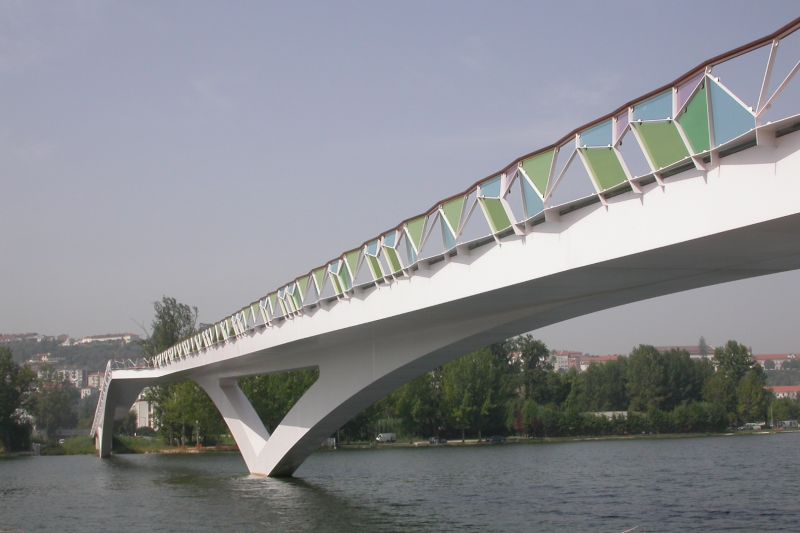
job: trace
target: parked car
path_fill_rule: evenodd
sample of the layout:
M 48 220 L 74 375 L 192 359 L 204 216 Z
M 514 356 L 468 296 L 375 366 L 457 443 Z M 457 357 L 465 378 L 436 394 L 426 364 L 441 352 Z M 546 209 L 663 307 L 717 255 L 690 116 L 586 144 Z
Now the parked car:
M 447 444 L 447 440 L 445 438 L 437 437 L 439 436 L 429 437 L 429 444 L 432 445 L 443 445 Z
M 501 435 L 494 435 L 486 439 L 486 443 L 487 442 L 491 444 L 502 444 L 506 442 L 506 437 Z

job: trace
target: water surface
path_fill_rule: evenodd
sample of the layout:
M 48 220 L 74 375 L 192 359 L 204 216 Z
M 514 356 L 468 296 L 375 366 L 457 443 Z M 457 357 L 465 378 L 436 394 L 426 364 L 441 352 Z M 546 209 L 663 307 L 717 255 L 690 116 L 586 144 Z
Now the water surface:
M 237 454 L 175 455 L 124 455 L 101 461 L 91 456 L 25 457 L 0 461 L 0 530 L 49 531 L 406 531 L 622 531 L 639 526 L 636 531 L 800 531 L 800 501 L 797 494 L 800 451 L 800 433 L 779 435 L 656 440 L 583 442 L 541 445 L 511 445 L 323 452 L 315 454 L 297 471 L 295 479 L 283 480 L 246 476 L 244 463 Z

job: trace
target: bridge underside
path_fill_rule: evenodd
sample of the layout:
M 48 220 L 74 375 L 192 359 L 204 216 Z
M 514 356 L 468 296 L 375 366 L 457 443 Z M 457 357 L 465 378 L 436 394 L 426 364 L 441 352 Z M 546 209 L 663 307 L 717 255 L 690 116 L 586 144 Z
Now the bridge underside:
M 536 227 L 525 237 L 510 236 L 498 244 L 462 252 L 386 289 L 371 289 L 329 309 L 317 308 L 278 327 L 246 335 L 225 346 L 208 350 L 202 361 L 187 359 L 169 370 L 116 371 L 110 387 L 103 427 L 113 418 L 114 407 L 129 407 L 141 387 L 169 380 L 195 379 L 209 394 L 230 427 L 250 472 L 274 476 L 290 476 L 323 440 L 359 412 L 403 384 L 470 351 L 508 337 L 585 314 L 641 300 L 700 287 L 800 268 L 800 179 L 797 151 L 800 133 L 784 136 L 776 146 L 755 147 L 723 159 L 713 171 L 692 170 L 671 178 L 665 188 L 653 184 L 641 194 L 630 193 L 614 198 L 610 205 L 585 208 Z M 237 384 L 239 377 L 318 366 L 320 376 L 270 436 Z M 110 451 L 110 437 L 98 432 L 101 455 Z M 621 323 L 620 328 L 636 327 Z

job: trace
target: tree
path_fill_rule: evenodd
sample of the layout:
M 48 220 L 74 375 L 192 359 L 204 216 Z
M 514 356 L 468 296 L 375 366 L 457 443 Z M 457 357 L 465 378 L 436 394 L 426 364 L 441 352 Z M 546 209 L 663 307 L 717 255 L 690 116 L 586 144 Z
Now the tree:
M 393 394 L 395 401 L 394 407 L 396 415 L 400 418 L 403 429 L 409 435 L 425 436 L 436 435 L 442 420 L 441 368 L 423 375 L 400 388 Z
M 195 333 L 198 313 L 197 308 L 180 303 L 175 298 L 163 296 L 161 302 L 154 302 L 155 316 L 152 323 L 152 333 L 142 343 L 148 357 L 156 355 Z
M 708 356 L 710 352 L 710 348 L 708 345 L 704 336 L 701 336 L 698 342 L 698 346 L 700 355 L 704 357 L 704 358 Z
M 665 383 L 665 371 L 661 353 L 653 346 L 640 345 L 631 352 L 627 368 L 627 386 L 630 399 L 630 409 L 637 411 L 648 411 L 661 408 L 668 396 Z
M 245 378 L 240 381 L 241 389 L 249 399 L 261 419 L 269 431 L 273 431 L 291 408 L 317 379 L 319 375 L 319 370 L 315 368 Z
M 766 378 L 762 369 L 756 366 L 748 371 L 739 382 L 736 392 L 737 400 L 737 414 L 741 422 L 751 421 L 766 421 L 767 393 L 765 389 Z
M 154 405 L 154 416 L 159 426 L 159 430 L 170 442 L 177 438 L 182 445 L 193 439 L 198 445 L 203 441 L 204 436 L 218 434 L 224 426 L 218 411 L 205 392 L 193 382 L 183 382 L 162 386 L 151 387 L 145 397 Z M 155 315 L 152 324 L 152 333 L 143 343 L 145 353 L 152 357 L 195 333 L 198 313 L 197 308 L 178 302 L 175 298 L 164 296 L 161 301 L 154 303 Z
M 444 410 L 452 423 L 460 432 L 463 441 L 467 429 L 475 429 L 480 437 L 487 425 L 502 428 L 503 412 L 506 399 L 502 385 L 503 365 L 507 363 L 501 353 L 493 353 L 491 349 L 483 349 L 463 357 L 443 367 L 442 385 Z
M 500 353 L 512 359 L 512 369 L 517 377 L 519 388 L 524 399 L 533 399 L 540 402 L 546 401 L 545 397 L 549 396 L 547 384 L 548 375 L 553 370 L 549 362 L 550 351 L 542 341 L 535 339 L 530 335 L 523 335 L 509 340 L 502 344 L 494 346 L 495 354 Z
M 39 383 L 38 389 L 32 398 L 33 412 L 37 428 L 45 431 L 49 439 L 54 438 L 58 429 L 73 428 L 78 424 L 78 411 L 79 391 L 73 385 L 66 381 L 56 380 L 44 380 Z
M 738 384 L 739 380 L 752 368 L 755 363 L 747 347 L 733 340 L 729 340 L 724 347 L 716 348 L 714 354 L 714 360 L 717 366 L 718 371 L 722 372 L 727 377 L 734 383 Z
M 23 408 L 30 394 L 35 383 L 35 376 L 31 370 L 25 367 L 21 367 L 13 362 L 11 350 L 0 346 L 0 445 L 7 450 L 23 449 L 27 447 L 30 431 L 30 425 L 23 415 Z
M 735 413 L 736 409 L 736 385 L 726 375 L 721 372 L 717 372 L 707 380 L 703 390 L 703 396 L 705 400 L 725 412 L 731 414 Z M 736 417 L 732 416 L 732 421 Z

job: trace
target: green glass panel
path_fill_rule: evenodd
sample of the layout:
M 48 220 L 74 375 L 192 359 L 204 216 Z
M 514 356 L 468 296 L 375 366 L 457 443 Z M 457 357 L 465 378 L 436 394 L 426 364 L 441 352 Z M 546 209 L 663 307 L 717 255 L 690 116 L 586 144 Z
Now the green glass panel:
M 370 256 L 366 256 L 370 264 L 370 269 L 374 279 L 376 280 L 383 277 L 383 273 L 382 266 L 379 259 L 376 257 Z
M 500 199 L 484 198 L 478 199 L 481 201 L 493 232 L 496 233 L 504 230 L 511 226 L 511 222 Z
M 357 249 L 352 251 L 345 254 L 345 260 L 352 276 L 355 277 L 357 274 L 357 269 L 359 265 L 359 261 L 361 254 L 361 250 Z
M 255 319 L 252 317 L 256 317 L 259 316 L 259 307 L 258 303 L 255 303 L 250 306 L 251 317 L 255 323 Z
M 406 227 L 407 233 L 417 252 L 420 250 L 423 236 L 427 219 L 427 216 L 422 216 L 406 223 Z
M 273 293 L 269 294 L 267 298 L 268 298 L 272 311 L 275 312 L 275 310 L 277 306 L 277 297 L 276 293 Z
M 524 171 L 533 183 L 542 197 L 546 194 L 547 188 L 555 151 L 555 149 L 550 151 L 539 154 L 523 161 L 522 166 Z
M 304 298 L 307 293 L 307 291 L 309 280 L 308 276 L 304 276 L 302 277 L 297 279 L 296 282 L 301 294 L 301 297 Z
M 294 305 L 298 310 L 302 308 L 303 307 L 302 302 L 302 300 L 298 291 L 294 291 L 296 293 L 292 294 L 292 298 Z
M 658 122 L 635 123 L 635 127 L 643 142 L 644 147 L 656 169 L 664 168 L 676 162 L 689 157 L 687 149 L 681 138 L 676 126 L 670 121 Z
M 690 100 L 678 120 L 688 139 L 695 154 L 707 152 L 710 148 L 707 98 L 706 95 L 706 88 L 704 84 Z
M 339 277 L 342 283 L 344 290 L 348 290 L 352 288 L 352 279 L 349 272 L 347 268 L 342 268 L 339 273 Z
M 447 202 L 442 205 L 442 209 L 444 216 L 454 232 L 458 232 L 460 227 L 466 197 L 459 197 L 461 198 L 454 199 Z
M 601 190 L 606 190 L 626 181 L 627 177 L 622 167 L 616 151 L 611 148 L 589 148 L 581 150 L 596 181 Z
M 321 292 L 323 287 L 324 278 L 326 271 L 326 267 L 321 267 L 312 271 L 312 275 L 314 278 L 318 291 Z
M 402 270 L 402 266 L 399 259 L 397 252 L 394 248 L 384 248 L 385 256 L 392 272 L 392 273 L 396 273 Z
M 341 285 L 337 276 L 330 276 L 334 290 L 337 295 L 341 295 L 343 292 Z

